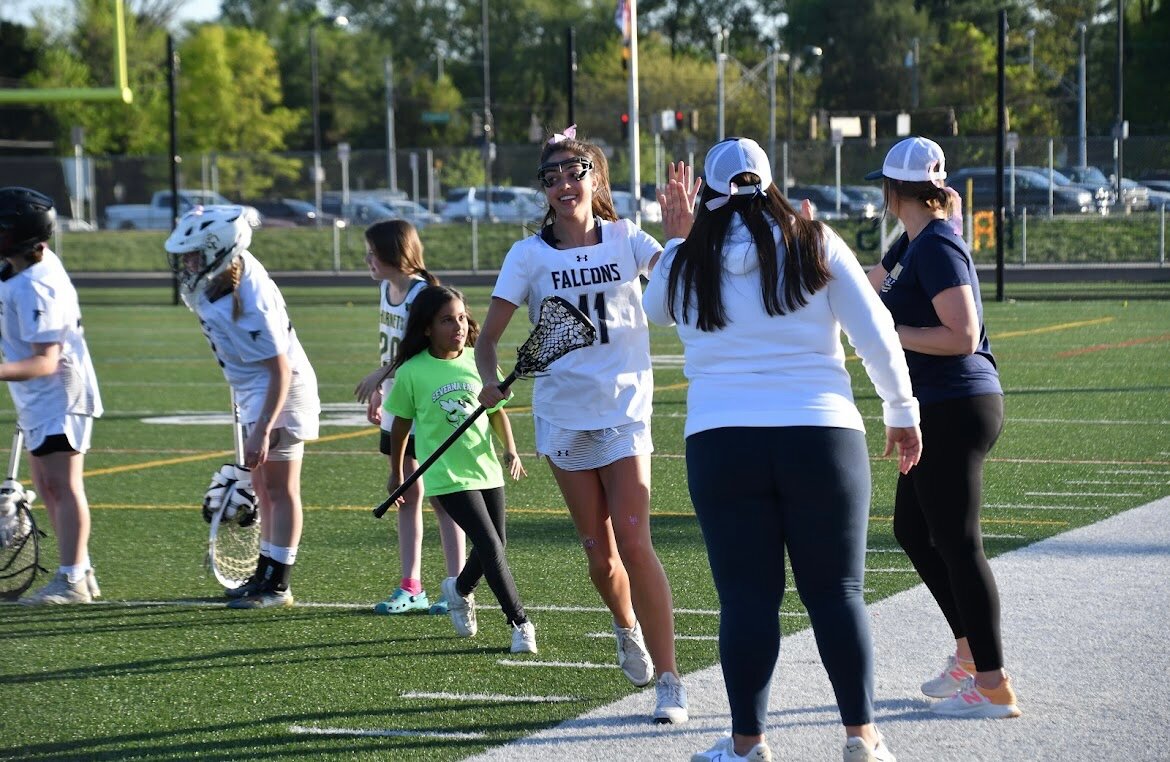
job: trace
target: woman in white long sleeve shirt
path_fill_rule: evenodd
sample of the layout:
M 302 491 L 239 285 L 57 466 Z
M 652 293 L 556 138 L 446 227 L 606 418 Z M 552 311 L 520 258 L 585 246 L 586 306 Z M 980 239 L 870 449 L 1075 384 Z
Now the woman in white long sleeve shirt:
M 642 298 L 649 321 L 676 325 L 685 350 L 685 373 L 690 383 L 685 434 L 689 486 L 720 599 L 720 652 L 732 715 L 732 734 L 693 760 L 771 759 L 764 735 L 770 681 L 779 650 L 778 614 L 785 590 L 784 550 L 788 556 L 836 696 L 846 735 L 845 759 L 894 760 L 873 723 L 872 647 L 863 597 L 864 560 L 871 482 L 863 422 L 854 402 L 840 334 L 845 331 L 883 402 L 887 454 L 897 447 L 902 472 L 916 464 L 920 450 L 917 404 L 893 323 L 852 253 L 836 234 L 818 223 L 799 217 L 773 184 L 767 156 L 754 141 L 738 138 L 715 144 L 703 167 L 707 186 L 688 239 L 669 242 Z M 686 203 L 680 188 L 669 188 L 666 214 L 677 213 Z

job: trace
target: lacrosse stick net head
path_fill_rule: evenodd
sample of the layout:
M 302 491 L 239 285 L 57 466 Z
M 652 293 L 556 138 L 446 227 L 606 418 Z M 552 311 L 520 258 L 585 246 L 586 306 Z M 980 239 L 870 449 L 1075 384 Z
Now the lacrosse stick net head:
M 39 564 L 39 540 L 43 534 L 36 525 L 28 508 L 28 503 L 23 500 L 12 506 L 12 511 L 3 517 L 4 525 L 3 537 L 0 543 L 0 600 L 17 600 L 32 584 L 38 572 L 42 570 Z
M 518 348 L 515 376 L 530 378 L 546 370 L 553 362 L 571 351 L 591 345 L 595 341 L 596 328 L 587 316 L 560 296 L 550 296 L 541 301 L 538 320 L 527 340 Z

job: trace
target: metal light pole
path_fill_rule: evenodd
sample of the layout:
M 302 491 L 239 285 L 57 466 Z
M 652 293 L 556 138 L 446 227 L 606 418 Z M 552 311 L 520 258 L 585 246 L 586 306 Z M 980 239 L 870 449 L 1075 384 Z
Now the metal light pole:
M 801 62 L 798 56 L 785 54 L 787 65 L 787 129 L 784 153 L 784 173 L 783 188 L 786 196 L 789 187 L 788 156 L 788 143 L 794 140 L 794 77 L 796 66 Z M 824 54 L 821 47 L 809 45 L 803 49 L 803 54 L 818 58 Z
M 491 167 L 493 156 L 493 129 L 491 109 L 490 90 L 489 22 L 488 7 L 488 0 L 482 0 L 481 8 L 482 20 L 483 72 L 483 127 L 484 137 L 483 154 L 485 177 L 484 212 L 484 221 L 490 220 L 491 206 L 491 186 L 492 180 Z
M 1123 75 L 1124 25 L 1124 0 L 1117 0 L 1117 48 L 1116 71 L 1117 111 L 1115 130 L 1115 189 L 1118 206 L 1123 204 L 1122 185 L 1124 141 L 1126 137 L 1126 124 L 1124 120 Z
M 321 144 L 317 46 L 316 35 L 316 29 L 319 23 L 325 22 L 341 27 L 348 25 L 348 19 L 344 16 L 327 16 L 313 19 L 310 23 L 309 30 L 310 66 L 311 70 L 311 103 L 313 127 L 313 174 L 315 207 L 319 210 L 322 203 L 322 194 L 323 172 L 321 160 Z M 315 221 L 320 225 L 320 214 Z
M 1086 82 L 1087 77 L 1086 66 L 1086 35 L 1087 25 L 1081 22 L 1078 26 L 1079 36 L 1078 81 L 1078 167 L 1083 168 L 1087 167 L 1087 112 L 1086 95 L 1087 91 Z
M 717 71 L 717 140 L 722 141 L 725 137 L 725 69 L 727 56 L 726 49 L 729 33 L 728 29 L 721 27 L 716 30 L 715 36 Z
M 384 61 L 384 72 L 386 95 L 387 133 L 387 166 L 388 186 L 392 192 L 397 191 L 397 173 L 395 119 L 393 75 L 393 66 L 391 57 L 387 56 Z
M 776 68 L 778 54 L 774 45 L 770 45 L 768 57 L 769 106 L 769 139 L 768 154 L 774 168 L 776 157 Z

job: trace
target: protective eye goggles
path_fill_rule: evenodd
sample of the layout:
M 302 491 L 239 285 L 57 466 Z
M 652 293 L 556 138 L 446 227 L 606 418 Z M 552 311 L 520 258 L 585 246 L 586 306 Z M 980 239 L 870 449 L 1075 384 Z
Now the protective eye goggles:
M 592 160 L 582 157 L 575 157 L 561 162 L 547 162 L 538 169 L 537 177 L 545 188 L 551 188 L 562 182 L 566 176 L 575 181 L 582 181 L 594 167 Z

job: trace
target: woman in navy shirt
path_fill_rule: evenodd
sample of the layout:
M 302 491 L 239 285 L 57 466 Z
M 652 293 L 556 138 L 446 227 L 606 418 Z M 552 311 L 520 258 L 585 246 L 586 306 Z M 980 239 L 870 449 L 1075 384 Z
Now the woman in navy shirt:
M 1003 392 L 985 329 L 977 273 L 966 243 L 951 225 L 960 203 L 957 193 L 943 185 L 945 158 L 938 144 L 916 136 L 902 141 L 889 150 L 882 169 L 867 176 L 870 180 L 882 178 L 887 209 L 901 221 L 905 230 L 868 277 L 892 315 L 906 356 L 914 392 L 920 404 L 923 454 L 916 468 L 899 476 L 895 501 L 894 534 L 939 605 L 956 639 L 956 648 L 940 674 L 922 685 L 925 695 L 946 699 L 931 708 L 943 716 L 1003 718 L 1020 716 L 1012 684 L 1004 668 L 1000 627 L 1000 606 L 997 586 L 983 549 L 980 522 L 984 460 L 1003 429 Z

